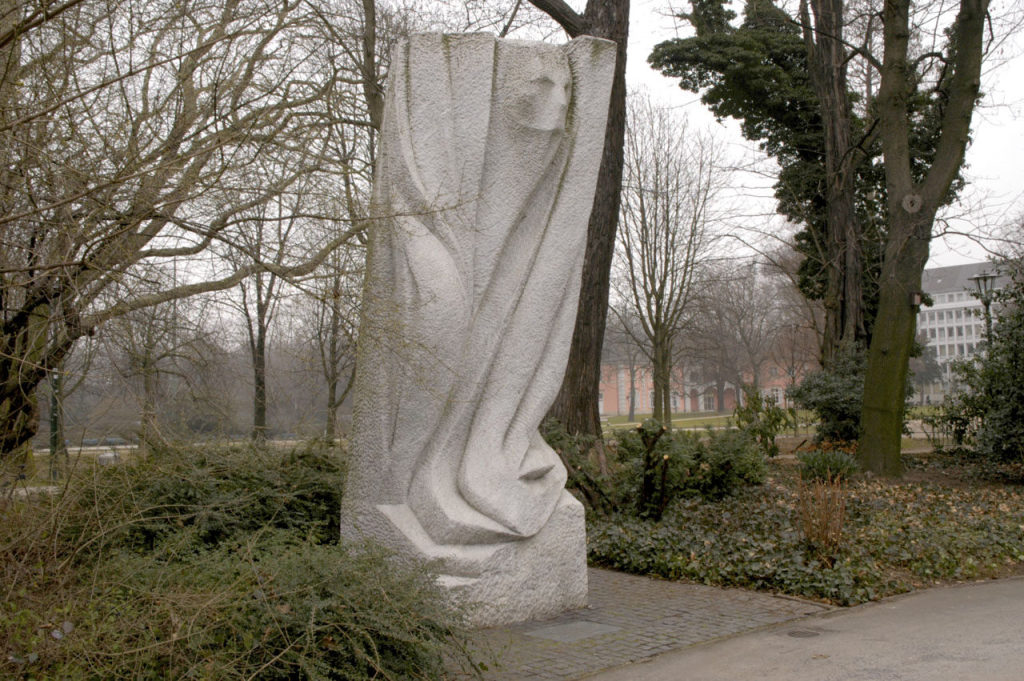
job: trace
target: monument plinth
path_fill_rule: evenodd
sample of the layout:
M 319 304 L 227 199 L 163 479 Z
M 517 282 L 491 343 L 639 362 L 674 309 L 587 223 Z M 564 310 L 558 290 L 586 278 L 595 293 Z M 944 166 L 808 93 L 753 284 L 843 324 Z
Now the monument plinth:
M 561 46 L 497 39 L 486 34 L 415 34 L 396 49 L 389 78 L 371 210 L 366 280 L 358 347 L 351 462 L 343 503 L 343 532 L 354 537 L 370 536 L 400 553 L 438 561 L 442 584 L 471 607 L 469 621 L 480 626 L 526 620 L 586 605 L 585 531 L 582 505 L 563 489 L 567 474 L 557 454 L 542 440 L 537 428 L 560 388 L 573 332 L 588 223 L 602 153 L 615 50 L 612 42 L 586 37 Z

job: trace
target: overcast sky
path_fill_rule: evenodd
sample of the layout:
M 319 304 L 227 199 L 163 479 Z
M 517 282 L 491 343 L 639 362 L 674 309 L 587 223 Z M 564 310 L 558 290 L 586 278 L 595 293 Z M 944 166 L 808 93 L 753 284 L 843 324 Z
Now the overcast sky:
M 962 203 L 948 211 L 952 228 L 964 231 L 975 231 L 974 223 L 995 227 L 1007 224 L 1024 213 L 1024 55 L 1024 32 L 1017 32 L 989 63 L 983 75 L 982 86 L 985 97 L 973 120 L 973 142 L 967 153 L 969 188 L 964 192 Z M 646 58 L 657 43 L 675 36 L 676 22 L 668 16 L 669 0 L 632 0 L 627 78 L 630 87 L 643 86 L 662 101 L 685 113 L 692 125 L 711 127 L 728 140 L 737 160 L 748 162 L 759 155 L 741 136 L 735 123 L 717 123 L 695 96 L 680 90 L 673 79 L 665 78 L 647 66 Z M 933 241 L 930 267 L 980 261 L 985 258 L 985 251 L 968 239 L 949 237 Z M 751 204 L 750 215 L 774 213 L 774 200 L 771 195 L 771 179 L 748 175 L 741 181 Z M 675 0 L 676 7 L 689 8 L 688 3 Z M 742 9 L 736 2 L 733 9 Z

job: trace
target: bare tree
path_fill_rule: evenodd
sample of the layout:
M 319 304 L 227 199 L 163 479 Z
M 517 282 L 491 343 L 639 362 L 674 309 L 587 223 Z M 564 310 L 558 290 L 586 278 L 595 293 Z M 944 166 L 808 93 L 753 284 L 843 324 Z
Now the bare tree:
M 209 298 L 197 297 L 186 300 L 174 300 L 158 305 L 131 311 L 107 324 L 98 337 L 106 347 L 106 353 L 121 378 L 126 380 L 130 393 L 136 393 L 139 406 L 138 438 L 140 450 L 145 452 L 166 443 L 171 396 L 180 390 L 187 395 L 194 394 L 195 381 L 213 355 L 211 333 L 205 328 L 208 309 L 212 302 Z M 152 291 L 174 285 L 174 275 L 153 271 L 146 283 Z
M 69 350 L 75 339 L 91 332 L 102 322 L 134 310 L 200 292 L 229 289 L 259 270 L 282 277 L 306 274 L 357 231 L 351 224 L 285 265 L 253 258 L 229 262 L 208 257 L 212 244 L 237 245 L 242 216 L 310 177 L 345 172 L 344 160 L 330 155 L 341 124 L 370 125 L 368 118 L 348 119 L 351 88 L 362 80 L 331 30 L 333 21 L 344 21 L 326 1 L 231 0 L 225 3 L 202 0 L 84 0 L 62 3 L 51 0 L 5 1 L 0 25 L 0 309 L 0 457 L 8 456 L 36 431 L 35 387 Z M 172 287 L 154 292 L 133 292 L 141 264 L 181 259 L 192 276 Z M 257 159 L 278 158 L 274 175 L 254 178 L 250 171 Z M 106 294 L 116 283 L 124 296 L 112 301 Z
M 652 368 L 654 388 L 653 417 L 668 425 L 671 419 L 671 384 L 674 344 L 696 297 L 694 283 L 706 260 L 716 239 L 715 225 L 722 217 L 717 201 L 729 175 L 722 165 L 722 153 L 716 141 L 708 135 L 694 134 L 668 110 L 654 105 L 648 97 L 638 96 L 631 99 L 630 114 L 631 125 L 627 131 L 616 287 L 618 296 L 628 304 L 629 313 L 638 321 Z
M 340 252 L 332 257 L 323 297 L 318 299 L 315 323 L 319 332 L 315 336 L 320 369 L 326 385 L 324 437 L 329 441 L 338 436 L 338 411 L 352 388 L 355 369 L 355 347 L 357 332 L 357 312 L 352 303 L 358 300 L 358 292 L 355 288 L 361 278 L 361 254 L 354 257 L 351 252 Z
M 722 284 L 716 289 L 717 307 L 722 312 L 727 327 L 734 338 L 738 351 L 740 373 L 752 384 L 755 389 L 759 388 L 765 365 L 770 361 L 776 340 L 784 321 L 778 301 L 777 283 L 764 275 L 756 263 L 747 262 L 741 264 L 725 277 L 721 278 Z
M 276 269 L 257 270 L 239 284 L 238 309 L 242 314 L 251 363 L 253 384 L 252 440 L 258 444 L 267 439 L 267 408 L 268 402 L 267 379 L 267 360 L 269 337 L 272 322 L 280 304 L 286 283 Z M 285 197 L 278 196 L 274 201 L 253 207 L 247 218 L 247 227 L 241 234 L 245 257 L 258 261 L 272 263 L 280 268 L 284 265 L 300 221 L 294 205 L 284 205 Z M 287 198 L 288 203 L 300 204 L 305 194 L 300 192 Z

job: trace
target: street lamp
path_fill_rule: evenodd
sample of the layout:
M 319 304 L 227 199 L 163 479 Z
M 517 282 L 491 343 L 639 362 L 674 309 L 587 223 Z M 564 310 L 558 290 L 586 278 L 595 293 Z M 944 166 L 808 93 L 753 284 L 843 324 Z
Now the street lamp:
M 991 306 L 993 299 L 993 285 L 998 275 L 984 270 L 977 275 L 967 278 L 975 283 L 977 290 L 977 296 L 983 305 L 985 318 L 986 332 L 986 341 L 991 342 L 992 329 Z

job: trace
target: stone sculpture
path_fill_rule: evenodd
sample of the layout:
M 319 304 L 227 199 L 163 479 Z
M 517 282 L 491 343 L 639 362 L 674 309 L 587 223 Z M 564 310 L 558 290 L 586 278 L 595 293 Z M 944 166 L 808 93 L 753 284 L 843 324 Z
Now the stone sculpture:
M 357 368 L 351 466 L 344 496 L 343 533 L 372 537 L 401 553 L 439 560 L 443 584 L 472 607 L 469 622 L 480 625 L 519 621 L 586 605 L 585 537 L 582 506 L 563 489 L 567 474 L 558 456 L 540 437 L 537 428 L 557 393 L 565 369 L 575 317 L 587 227 L 601 156 L 615 53 L 613 42 L 587 37 L 560 46 L 498 39 L 485 34 L 420 34 L 401 44 L 393 56 L 376 171 Z

